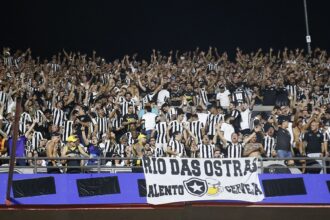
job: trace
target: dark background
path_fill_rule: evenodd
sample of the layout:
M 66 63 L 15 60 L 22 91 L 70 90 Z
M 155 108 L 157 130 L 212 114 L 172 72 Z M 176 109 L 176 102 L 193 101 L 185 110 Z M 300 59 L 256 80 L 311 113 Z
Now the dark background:
M 77 50 L 91 54 L 93 48 L 101 55 L 109 59 L 119 58 L 126 54 L 139 53 L 140 57 L 149 57 L 152 48 L 158 49 L 167 53 L 170 49 L 192 50 L 198 46 L 206 50 L 210 45 L 218 48 L 220 52 L 226 51 L 232 56 L 237 45 L 245 51 L 253 51 L 259 48 L 267 49 L 271 47 L 275 49 L 292 48 L 306 48 L 305 37 L 305 26 L 303 0 L 243 0 L 211 1 L 202 0 L 198 1 L 165 1 L 155 0 L 151 1 L 137 0 L 126 1 L 98 0 L 27 0 L 9 0 L 0 2 L 1 18 L 0 46 L 8 46 L 14 49 L 24 49 L 31 47 L 33 54 L 48 57 L 64 48 L 68 51 Z M 309 20 L 312 39 L 312 48 L 318 47 L 330 50 L 330 31 L 329 27 L 330 15 L 329 11 L 330 1 L 315 1 L 307 0 L 309 13 Z

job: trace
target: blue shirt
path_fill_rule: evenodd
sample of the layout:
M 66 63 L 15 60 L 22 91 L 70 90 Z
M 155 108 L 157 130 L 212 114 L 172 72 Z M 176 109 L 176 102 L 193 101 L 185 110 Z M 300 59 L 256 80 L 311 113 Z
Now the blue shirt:
M 25 157 L 25 147 L 27 139 L 23 134 L 22 136 L 18 137 L 18 139 L 16 145 L 16 157 Z M 8 141 L 9 149 L 9 153 L 11 153 L 11 151 L 13 144 L 13 137 L 10 137 Z

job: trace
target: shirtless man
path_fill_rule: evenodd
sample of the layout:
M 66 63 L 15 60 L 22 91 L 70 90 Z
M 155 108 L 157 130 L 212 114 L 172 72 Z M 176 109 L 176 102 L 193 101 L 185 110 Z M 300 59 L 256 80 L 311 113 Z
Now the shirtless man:
M 134 144 L 132 150 L 134 158 L 135 157 L 142 158 L 144 156 L 145 150 L 145 146 L 147 142 L 145 141 L 147 140 L 145 135 L 144 134 L 140 134 L 138 137 L 138 143 Z M 141 166 L 142 164 L 140 159 L 138 159 L 134 161 L 134 166 Z
M 57 162 L 55 158 L 59 157 L 58 152 L 58 148 L 60 140 L 60 134 L 58 133 L 54 133 L 52 136 L 51 140 L 48 141 L 46 145 L 46 153 L 49 160 L 47 164 L 48 167 L 49 165 L 49 168 L 47 168 L 47 173 L 61 173 L 59 168 L 50 168 L 53 167 L 57 167 Z
M 255 142 L 257 141 L 257 137 L 255 131 L 251 136 L 247 137 L 250 139 L 248 143 L 246 144 L 244 148 L 243 155 L 245 157 L 259 157 L 264 153 L 264 149 L 262 145 L 262 144 Z

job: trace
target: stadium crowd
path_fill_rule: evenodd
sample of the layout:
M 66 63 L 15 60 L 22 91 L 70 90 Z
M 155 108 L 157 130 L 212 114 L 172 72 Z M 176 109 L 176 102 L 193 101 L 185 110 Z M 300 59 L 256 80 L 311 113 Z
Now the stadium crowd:
M 330 133 L 330 59 L 325 51 L 316 48 L 311 55 L 306 55 L 303 50 L 261 51 L 244 53 L 237 47 L 235 60 L 231 61 L 225 51 L 221 55 L 216 48 L 209 47 L 208 51 L 196 50 L 187 52 L 171 51 L 166 55 L 153 49 L 150 60 L 139 60 L 136 54 L 108 63 L 94 51 L 91 57 L 79 52 L 60 52 L 47 61 L 33 56 L 31 50 L 11 52 L 10 48 L 4 48 L 0 63 L 0 157 L 8 156 L 13 144 L 13 133 L 16 101 L 20 97 L 22 109 L 20 117 L 16 156 L 43 157 L 48 156 L 50 160 L 37 160 L 39 166 L 53 166 L 48 172 L 59 172 L 58 166 L 73 165 L 80 165 L 80 160 L 59 160 L 55 157 L 93 158 L 86 163 L 92 165 L 97 163 L 96 157 L 114 157 L 118 160 L 102 160 L 102 164 L 117 166 L 141 166 L 141 161 L 137 159 L 127 160 L 120 160 L 120 158 L 140 158 L 144 156 L 166 157 L 185 157 L 208 158 L 268 157 L 289 158 L 294 156 L 313 157 L 329 157 L 328 141 Z M 26 166 L 33 166 L 33 160 L 16 159 L 17 165 Z M 66 172 L 79 172 L 79 169 L 70 169 Z M 270 111 L 261 109 L 269 105 Z M 7 160 L 0 160 L 0 164 L 6 164 Z

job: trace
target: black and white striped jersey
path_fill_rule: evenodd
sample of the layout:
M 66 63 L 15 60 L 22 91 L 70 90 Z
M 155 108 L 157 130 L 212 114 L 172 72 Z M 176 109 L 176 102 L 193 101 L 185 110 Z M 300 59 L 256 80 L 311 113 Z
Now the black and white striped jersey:
M 32 141 L 29 139 L 28 138 L 25 144 L 25 147 L 24 152 L 25 150 L 25 155 L 29 155 L 27 154 L 33 150 L 32 147 Z
M 247 96 L 245 91 L 243 90 L 245 89 L 239 88 L 238 88 L 233 92 L 232 97 L 232 101 L 236 103 L 242 103 L 247 101 L 246 98 L 247 100 Z
M 178 132 L 180 132 L 182 135 L 183 131 L 183 123 L 176 120 L 172 121 L 169 124 L 170 128 L 169 133 L 170 137 L 172 137 L 173 133 Z
M 130 144 L 130 146 L 136 143 L 137 142 L 133 139 L 132 134 L 131 132 L 127 132 L 122 136 L 126 136 L 128 141 L 129 142 L 127 142 L 129 146 Z
M 197 139 L 199 145 L 202 141 L 202 129 L 204 126 L 202 122 L 198 121 L 193 121 L 189 123 L 189 129 L 192 133 Z
M 108 153 L 112 155 L 113 154 L 115 149 L 115 145 L 110 142 L 112 141 L 108 139 L 104 141 L 100 144 L 101 149 L 103 150 L 103 154 L 106 155 Z
M 330 147 L 329 149 L 330 143 L 330 130 L 329 129 L 325 131 L 323 135 L 324 135 L 324 139 L 327 143 L 328 145 L 328 149 L 327 149 L 329 153 L 330 151 Z
M 123 99 L 121 103 L 121 111 L 122 115 L 124 115 L 128 114 L 128 109 L 129 105 L 132 105 L 133 107 L 133 114 L 135 111 L 135 102 L 132 100 L 129 101 L 129 102 L 125 99 Z
M 7 57 L 3 57 L 3 61 L 5 66 L 12 66 L 13 64 L 13 57 L 11 56 L 5 56 Z
M 207 106 L 208 102 L 207 91 L 206 92 L 205 88 L 201 88 L 199 93 L 199 97 L 204 105 Z
M 21 64 L 22 63 L 23 63 L 25 59 L 23 58 L 25 57 L 21 56 L 16 58 L 15 58 L 13 62 L 16 68 L 19 68 Z
M 165 113 L 165 116 L 167 121 L 171 121 L 172 119 L 172 118 L 173 115 L 177 115 L 177 109 L 176 109 L 173 107 L 171 107 L 168 112 Z
M 106 115 L 109 116 L 113 110 L 113 107 L 111 103 L 108 104 L 103 108 Z
M 150 93 L 146 95 L 145 95 L 142 100 L 142 108 L 144 108 L 145 104 L 149 103 L 153 98 L 155 94 L 154 93 Z
M 100 75 L 99 80 L 103 83 L 101 84 L 105 85 L 109 82 L 110 74 L 108 73 L 102 73 L 104 74 Z
M 111 126 L 113 130 L 116 130 L 122 126 L 122 124 L 123 118 L 121 117 L 115 117 L 111 119 Z
M 231 111 L 230 115 L 235 119 L 237 119 L 240 115 L 240 111 L 236 109 L 235 109 Z
M 60 65 L 56 63 L 52 63 L 51 62 L 50 67 L 53 72 L 58 72 L 60 69 Z
M 218 115 L 209 114 L 207 118 L 207 121 L 206 121 L 208 129 L 207 134 L 208 135 L 216 135 L 216 125 L 222 121 L 223 121 L 223 115 L 218 114 Z
M 4 126 L 3 124 L 3 129 L 2 130 L 9 136 L 11 134 L 12 124 L 10 121 L 5 121 Z
M 72 120 L 65 120 L 63 124 L 62 137 L 62 141 L 66 142 L 67 138 L 71 135 L 72 135 L 73 131 L 73 127 L 74 123 Z
M 125 100 L 125 97 L 121 96 L 119 96 L 118 99 L 118 101 L 120 104 L 124 102 L 123 101 Z
M 165 155 L 164 149 L 161 147 L 156 147 L 153 153 L 154 157 L 164 157 Z
M 31 143 L 31 149 L 29 150 L 37 150 L 40 146 L 40 142 L 43 138 L 42 133 L 37 131 L 35 131 L 32 136 Z
M 39 123 L 43 124 L 44 122 L 44 114 L 41 110 L 37 110 L 35 114 L 35 118 L 37 122 L 38 123 Z
M 296 97 L 297 101 L 302 101 L 300 100 L 306 99 L 305 93 L 305 89 L 303 88 L 298 87 L 296 91 Z
M 107 132 L 108 130 L 108 122 L 109 122 L 108 118 L 104 117 L 97 117 L 96 120 L 98 128 L 98 132 L 97 130 L 98 136 L 100 136 L 101 138 L 102 134 L 103 134 Z
M 65 119 L 65 114 L 63 110 L 57 108 L 53 108 L 52 112 L 53 118 L 53 124 L 57 126 L 62 126 L 63 123 Z
M 51 100 L 45 100 L 44 103 L 44 108 L 47 109 L 53 109 L 53 101 Z
M 319 98 L 319 103 L 322 105 L 328 105 L 330 102 L 330 96 L 326 97 L 323 95 Z
M 27 122 L 32 122 L 32 118 L 31 117 L 27 112 L 23 112 L 21 115 L 19 123 L 19 129 L 21 133 L 22 131 L 23 135 L 27 130 Z
M 158 122 L 155 127 L 155 130 L 157 133 L 156 143 L 159 144 L 163 144 L 167 143 L 167 126 L 166 122 Z
M 226 115 L 222 114 L 218 114 L 219 120 L 219 122 L 224 122 L 224 116 Z
M 296 98 L 298 93 L 297 90 L 297 86 L 295 85 L 287 85 L 286 88 L 288 92 L 288 94 L 294 98 Z
M 7 108 L 8 104 L 8 94 L 2 91 L 0 91 L 0 103 L 4 105 L 4 112 Z
M 169 147 L 170 147 L 172 151 L 178 153 L 178 155 L 172 155 L 172 157 L 184 157 L 186 155 L 184 145 L 180 142 L 176 140 L 171 140 L 168 146 Z
M 92 92 L 89 94 L 88 105 L 89 105 L 93 103 L 94 103 L 98 96 L 98 92 Z
M 115 148 L 115 152 L 121 157 L 125 157 L 126 155 L 125 148 L 126 150 L 126 145 L 122 144 L 118 143 L 120 144 L 116 144 Z
M 214 153 L 215 145 L 213 144 L 201 144 L 197 145 L 199 153 L 199 157 L 202 158 L 212 158 L 214 157 Z
M 96 118 L 91 118 L 91 123 L 89 123 L 89 128 L 91 133 L 97 133 L 97 130 L 94 129 L 98 129 L 94 127 L 98 124 L 97 123 Z
M 209 62 L 211 63 L 208 63 L 207 67 L 209 71 L 216 71 L 218 66 L 218 64 L 216 63 Z
M 266 135 L 264 138 L 263 144 L 265 153 L 266 155 L 266 157 L 272 157 L 272 152 L 275 148 L 275 138 L 273 137 L 269 137 L 271 136 Z
M 243 142 L 232 143 L 232 142 L 227 141 L 227 147 L 226 145 L 227 154 L 227 158 L 241 158 L 243 154 L 244 146 Z

